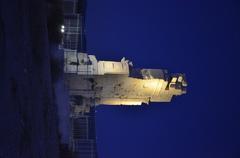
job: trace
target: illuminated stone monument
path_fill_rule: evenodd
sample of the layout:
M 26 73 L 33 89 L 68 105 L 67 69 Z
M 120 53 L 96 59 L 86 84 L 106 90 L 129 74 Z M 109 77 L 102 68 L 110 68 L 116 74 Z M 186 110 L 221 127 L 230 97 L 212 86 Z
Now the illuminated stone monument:
M 86 52 L 85 21 L 85 1 L 81 0 L 63 0 L 64 14 L 64 24 L 59 27 L 61 33 L 63 37 L 60 48 L 63 49 L 64 55 L 64 81 L 67 88 L 70 99 L 66 109 L 69 107 L 69 117 L 62 118 L 65 122 L 69 122 L 69 141 L 67 145 L 73 156 L 77 158 L 97 158 L 97 147 L 95 131 L 95 106 L 102 104 L 107 105 L 140 106 L 140 105 L 149 104 L 149 102 L 170 102 L 173 96 L 181 95 L 186 93 L 186 89 L 187 83 L 183 74 L 168 74 L 166 70 L 158 69 L 134 69 L 132 63 L 124 58 L 120 62 L 112 61 L 98 61 L 95 56 L 79 52 Z
M 124 58 L 120 62 L 112 61 L 98 61 L 94 55 L 90 55 L 83 53 L 78 53 L 75 51 L 69 51 L 65 50 L 65 65 L 64 69 L 65 75 L 65 80 L 69 90 L 69 94 L 72 98 L 72 105 L 76 113 L 89 111 L 90 107 L 102 104 L 107 105 L 136 105 L 149 104 L 149 102 L 170 102 L 173 96 L 181 95 L 186 93 L 186 87 L 187 85 L 184 74 L 168 74 L 166 70 L 158 69 L 134 69 L 132 63 Z

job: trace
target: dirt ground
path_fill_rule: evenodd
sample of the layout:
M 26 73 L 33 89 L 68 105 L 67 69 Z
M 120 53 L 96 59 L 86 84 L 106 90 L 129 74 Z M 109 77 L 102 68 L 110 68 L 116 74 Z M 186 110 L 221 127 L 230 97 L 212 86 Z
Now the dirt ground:
M 48 39 L 46 9 L 47 5 L 45 1 L 39 0 L 10 0 L 1 0 L 0 3 L 0 109 L 0 158 L 54 158 L 59 157 L 59 151 L 58 146 L 59 142 L 57 128 L 58 121 L 56 104 L 54 103 L 53 86 L 50 65 L 50 45 Z

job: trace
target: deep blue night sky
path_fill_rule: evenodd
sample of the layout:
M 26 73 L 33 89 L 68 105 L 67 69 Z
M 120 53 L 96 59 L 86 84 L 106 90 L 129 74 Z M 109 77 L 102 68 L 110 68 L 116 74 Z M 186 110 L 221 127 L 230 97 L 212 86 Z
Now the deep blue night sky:
M 238 67 L 240 48 L 240 25 L 239 10 L 240 6 L 238 1 L 200 0 L 193 1 L 187 0 L 123 0 L 119 1 L 107 0 L 88 0 L 86 28 L 88 54 L 96 54 L 98 59 L 119 60 L 124 56 L 132 61 L 135 67 L 142 68 L 164 68 L 172 72 L 181 72 L 186 73 L 189 86 L 187 94 L 173 99 L 172 103 L 153 103 L 145 107 L 117 107 L 101 106 L 97 107 L 97 135 L 99 158 L 216 158 L 235 158 L 240 157 L 240 127 L 239 82 Z

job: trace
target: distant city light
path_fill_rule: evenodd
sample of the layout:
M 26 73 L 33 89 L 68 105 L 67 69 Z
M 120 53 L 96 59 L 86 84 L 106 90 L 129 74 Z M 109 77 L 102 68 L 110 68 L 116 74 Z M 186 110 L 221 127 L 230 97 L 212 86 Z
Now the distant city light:
M 61 25 L 61 33 L 64 33 L 65 32 L 64 28 L 65 30 L 65 26 L 63 25 Z

